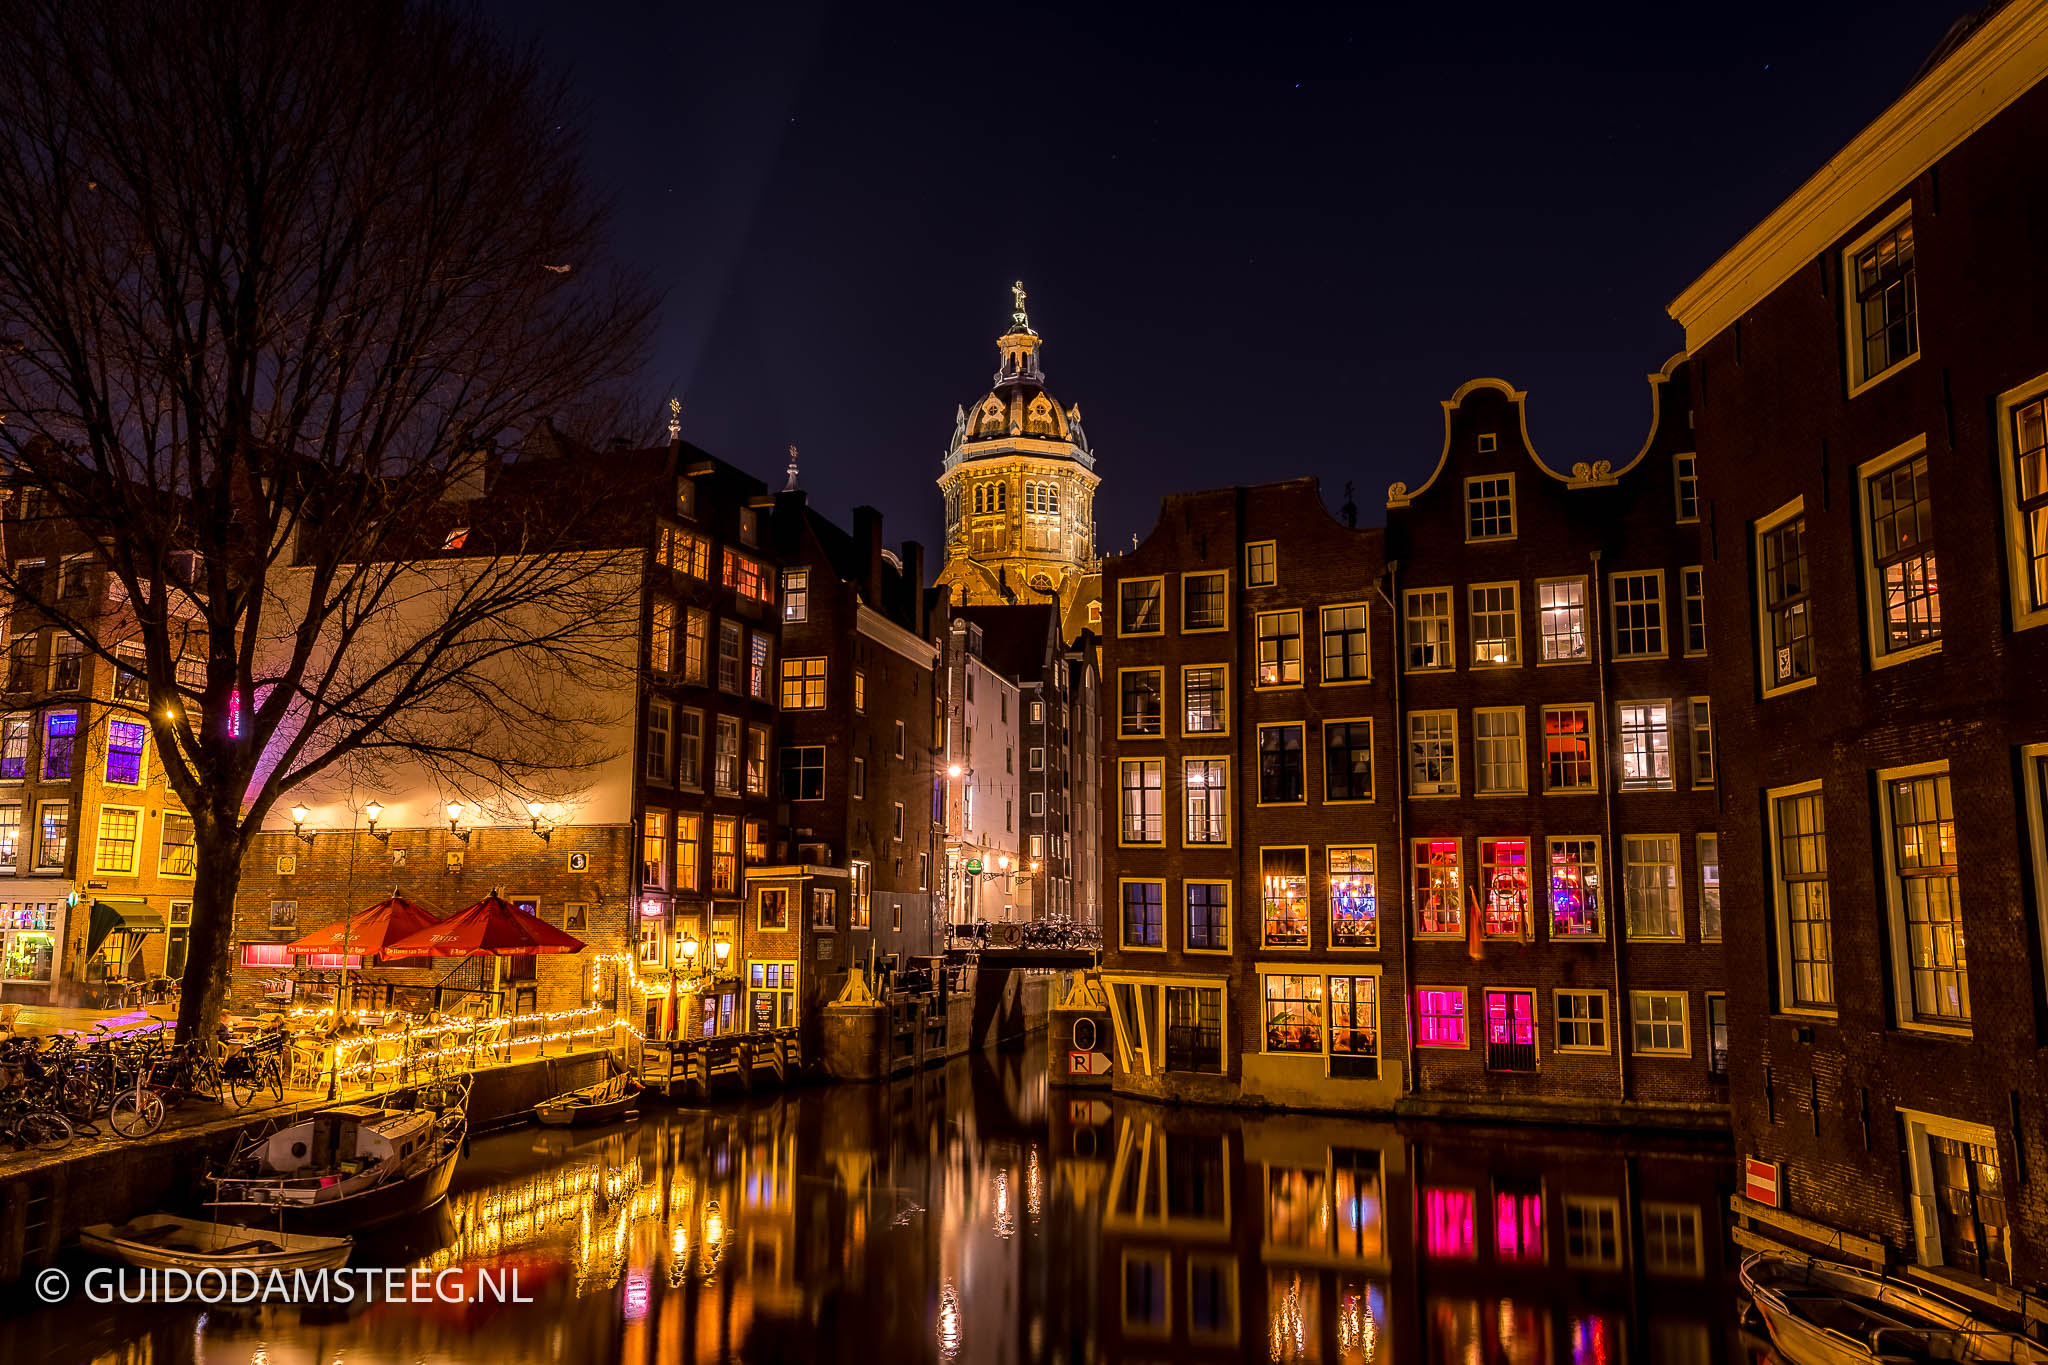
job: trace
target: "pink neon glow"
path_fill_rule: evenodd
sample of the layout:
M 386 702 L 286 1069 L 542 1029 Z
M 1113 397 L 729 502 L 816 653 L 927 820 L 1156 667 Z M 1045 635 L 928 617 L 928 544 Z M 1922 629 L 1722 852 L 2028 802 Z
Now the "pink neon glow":
M 1430 1257 L 1452 1259 L 1472 1259 L 1476 1258 L 1475 1205 L 1473 1192 L 1465 1190 L 1426 1189 L 1424 1194 L 1425 1250 Z

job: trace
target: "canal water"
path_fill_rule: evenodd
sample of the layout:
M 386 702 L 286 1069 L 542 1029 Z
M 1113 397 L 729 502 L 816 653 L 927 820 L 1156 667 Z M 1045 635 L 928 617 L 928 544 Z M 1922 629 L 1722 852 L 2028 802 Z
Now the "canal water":
M 1467 1128 L 1160 1107 L 1048 1088 L 1042 1046 L 995 1058 L 970 1058 L 887 1086 L 798 1089 L 697 1110 L 651 1107 L 638 1123 L 602 1131 L 515 1129 L 476 1138 L 445 1207 L 357 1248 L 354 1265 L 448 1271 L 468 1290 L 483 1270 L 531 1303 L 96 1307 L 79 1290 L 60 1308 L 36 1308 L 26 1285 L 0 1311 L 6 1364 L 305 1365 L 720 1361 L 1089 1362 L 1235 1361 L 1456 1365 L 1713 1365 L 1753 1359 L 1754 1343 L 1737 1330 L 1724 1216 L 1733 1173 L 1726 1143 L 1559 1130 Z M 66 1265 L 77 1285 L 93 1262 Z

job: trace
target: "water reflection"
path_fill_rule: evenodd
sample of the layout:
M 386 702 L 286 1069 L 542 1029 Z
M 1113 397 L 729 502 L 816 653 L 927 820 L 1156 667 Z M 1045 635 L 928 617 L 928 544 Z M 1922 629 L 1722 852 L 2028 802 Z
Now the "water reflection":
M 1497 1132 L 1158 1107 L 1047 1091 L 1037 1051 L 875 1087 L 806 1090 L 707 1110 L 652 1110 L 640 1124 L 606 1132 L 515 1130 L 478 1139 L 443 1210 L 358 1250 L 357 1263 L 453 1272 L 466 1285 L 513 1275 L 532 1302 L 193 1311 L 131 1308 L 17 1313 L 10 1361 L 331 1365 L 338 1363 L 789 1360 L 1035 1362 L 1268 1360 L 1336 1365 L 1602 1365 L 1629 1360 L 1698 1365 L 1744 1358 L 1732 1330 L 1723 1221 L 1730 1164 L 1725 1147 L 1521 1130 Z

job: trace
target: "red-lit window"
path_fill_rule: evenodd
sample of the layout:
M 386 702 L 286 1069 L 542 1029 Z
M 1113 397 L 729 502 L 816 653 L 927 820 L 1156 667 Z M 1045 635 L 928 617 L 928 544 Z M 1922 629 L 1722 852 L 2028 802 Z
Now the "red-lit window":
M 1487 1042 L 1497 1044 L 1513 1044 L 1533 1046 L 1535 1039 L 1535 1026 L 1533 1016 L 1533 995 L 1523 991 L 1487 991 L 1486 996 Z
M 1464 993 L 1462 988 L 1419 988 L 1417 997 L 1418 1047 L 1463 1047 L 1468 1045 Z
M 293 965 L 292 957 L 285 943 L 246 943 L 241 946 L 241 965 L 245 967 L 289 967 Z
M 1482 885 L 1479 889 L 1483 908 L 1483 932 L 1489 936 L 1521 938 L 1533 936 L 1529 924 L 1530 892 L 1527 840 L 1522 838 L 1498 838 L 1479 840 Z
M 1417 916 L 1416 933 L 1421 934 L 1462 934 L 1464 929 L 1464 900 L 1459 840 L 1454 839 L 1417 839 L 1412 842 L 1412 875 Z
M 767 569 L 760 563 L 728 549 L 724 556 L 724 585 L 743 597 L 769 604 L 774 602 L 774 592 Z
M 1542 1196 L 1538 1193 L 1497 1192 L 1495 1196 L 1495 1259 L 1502 1261 L 1542 1261 L 1544 1256 Z
M 351 970 L 361 969 L 363 958 L 356 954 L 348 954 L 344 964 L 344 955 L 338 952 L 318 952 L 304 955 L 303 967 L 314 969 L 336 969 L 344 965 Z M 272 945 L 248 945 L 252 947 Z
M 1468 1190 L 1425 1189 L 1423 1196 L 1425 1229 L 1425 1251 L 1430 1257 L 1445 1259 L 1474 1259 L 1476 1255 L 1474 1193 Z

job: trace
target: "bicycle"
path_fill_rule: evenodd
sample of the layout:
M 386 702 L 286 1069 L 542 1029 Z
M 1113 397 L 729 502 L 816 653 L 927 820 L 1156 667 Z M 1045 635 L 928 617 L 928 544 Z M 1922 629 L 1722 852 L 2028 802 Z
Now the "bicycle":
M 25 1089 L 17 1088 L 0 1100 L 0 1137 L 19 1150 L 56 1151 L 68 1146 L 74 1135 L 74 1130 L 69 1120 L 61 1113 L 30 1096 Z
M 109 1110 L 109 1124 L 118 1135 L 131 1138 L 147 1137 L 162 1127 L 169 1107 L 191 1097 L 218 1102 L 221 1091 L 220 1069 L 209 1054 L 188 1043 L 174 1046 L 166 1056 L 146 1060 L 136 1071 L 133 1085 L 115 1098 Z
M 247 1108 L 267 1087 L 276 1102 L 282 1102 L 284 1087 L 284 1038 L 280 1036 L 253 1043 L 223 1063 L 222 1070 L 227 1079 L 230 1098 L 237 1109 Z

